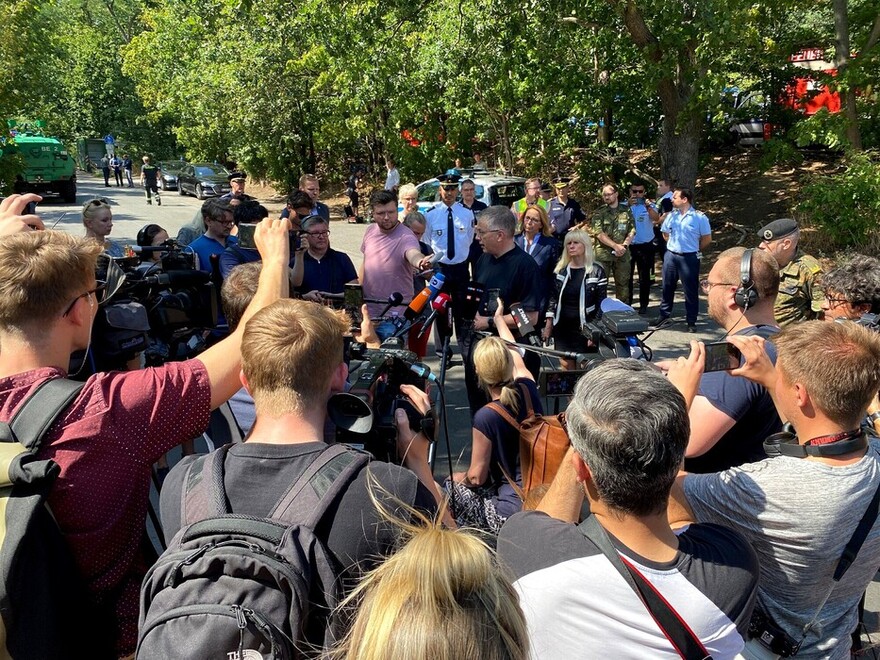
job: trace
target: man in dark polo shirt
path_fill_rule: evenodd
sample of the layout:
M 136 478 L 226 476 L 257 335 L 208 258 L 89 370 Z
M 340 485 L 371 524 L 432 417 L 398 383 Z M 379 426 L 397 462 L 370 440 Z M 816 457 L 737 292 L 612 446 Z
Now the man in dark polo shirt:
M 296 252 L 296 258 L 292 274 L 292 283 L 305 299 L 321 302 L 321 293 L 342 294 L 346 283 L 357 279 L 357 272 L 349 256 L 330 247 L 329 228 L 323 217 L 314 215 L 305 219 L 302 224 L 302 249 Z
M 484 250 L 475 267 L 475 281 L 483 286 L 485 293 L 475 318 L 473 327 L 475 331 L 494 331 L 494 320 L 489 308 L 499 296 L 508 311 L 513 304 L 520 304 L 526 312 L 532 325 L 537 323 L 540 301 L 540 280 L 538 267 L 533 258 L 515 244 L 514 239 L 516 220 L 511 210 L 501 206 L 492 206 L 482 212 L 479 216 L 475 233 Z M 488 402 L 483 391 L 478 385 L 471 355 L 475 341 L 470 341 L 465 362 L 468 397 L 472 413 Z M 540 368 L 540 356 L 529 351 L 524 358 L 526 365 L 537 380 Z M 508 312 L 503 318 L 516 337 L 518 331 L 514 319 Z M 520 337 L 521 343 L 527 342 Z

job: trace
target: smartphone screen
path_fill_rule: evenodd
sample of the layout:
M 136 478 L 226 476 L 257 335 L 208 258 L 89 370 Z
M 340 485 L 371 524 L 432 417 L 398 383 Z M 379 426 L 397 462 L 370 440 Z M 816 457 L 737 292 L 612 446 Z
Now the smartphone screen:
M 257 225 L 249 223 L 241 223 L 238 227 L 238 243 L 239 247 L 249 249 L 256 249 L 256 245 L 254 239 L 255 230 Z
M 486 316 L 493 317 L 498 307 L 498 298 L 500 295 L 500 289 L 496 288 L 487 289 L 485 303 L 486 301 Z
M 740 366 L 741 352 L 737 347 L 730 343 L 725 341 L 713 342 L 705 344 L 705 367 L 704 372 L 710 372 L 734 369 Z
M 361 307 L 363 303 L 363 296 L 362 285 L 358 283 L 346 283 L 344 287 L 344 306 L 345 310 L 352 319 L 352 324 L 359 327 L 362 321 Z

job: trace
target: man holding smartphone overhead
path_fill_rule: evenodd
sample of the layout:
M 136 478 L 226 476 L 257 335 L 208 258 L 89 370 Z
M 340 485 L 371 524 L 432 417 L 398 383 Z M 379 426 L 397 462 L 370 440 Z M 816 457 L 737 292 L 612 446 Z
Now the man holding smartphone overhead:
M 709 473 L 766 458 L 762 443 L 767 436 L 780 430 L 781 424 L 770 396 L 765 388 L 746 379 L 732 376 L 728 371 L 721 370 L 703 374 L 699 391 L 690 409 L 691 433 L 686 453 L 685 468 L 688 472 Z M 771 337 L 780 331 L 774 317 L 774 307 L 779 285 L 779 269 L 775 260 L 768 252 L 737 247 L 724 251 L 700 285 L 708 297 L 708 315 L 730 335 Z M 775 361 L 776 355 L 774 345 L 768 341 L 766 345 L 771 359 Z

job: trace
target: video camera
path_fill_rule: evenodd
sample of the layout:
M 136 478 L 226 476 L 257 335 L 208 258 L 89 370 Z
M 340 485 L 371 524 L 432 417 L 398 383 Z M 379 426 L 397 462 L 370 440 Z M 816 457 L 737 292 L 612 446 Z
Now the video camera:
M 408 350 L 389 348 L 367 349 L 364 344 L 352 343 L 350 347 L 350 359 L 364 361 L 354 373 L 355 377 L 348 392 L 334 394 L 328 402 L 328 415 L 337 428 L 337 441 L 365 449 L 378 459 L 388 462 L 400 463 L 402 459 L 397 452 L 397 429 L 395 423 L 395 412 L 400 407 L 406 411 L 411 428 L 419 430 L 423 417 L 400 391 L 400 385 L 409 384 L 424 389 L 429 372 L 416 365 L 418 357 Z
M 217 289 L 211 275 L 196 268 L 194 254 L 170 239 L 158 247 L 135 249 L 143 255 L 162 254 L 158 261 L 141 260 L 131 247 L 130 255 L 122 258 L 99 257 L 96 278 L 107 282 L 107 301 L 101 307 L 95 321 L 91 344 L 94 372 L 121 368 L 140 353 L 145 352 L 147 367 L 193 356 L 202 348 L 202 331 L 216 328 L 218 315 Z
M 651 349 L 637 336 L 648 331 L 649 327 L 647 320 L 637 314 L 632 307 L 615 299 L 606 298 L 601 303 L 602 316 L 597 321 L 584 324 L 581 332 L 597 347 L 600 358 L 629 357 L 651 360 L 653 356 Z

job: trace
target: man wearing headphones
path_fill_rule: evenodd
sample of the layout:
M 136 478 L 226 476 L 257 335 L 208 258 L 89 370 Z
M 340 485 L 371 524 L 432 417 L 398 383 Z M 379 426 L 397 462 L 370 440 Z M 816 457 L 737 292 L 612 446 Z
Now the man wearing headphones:
M 778 456 L 715 474 L 685 475 L 673 488 L 668 518 L 673 524 L 690 520 L 721 523 L 745 535 L 758 554 L 761 571 L 757 604 L 744 657 L 764 659 L 797 654 L 797 658 L 828 658 L 842 660 L 850 658 L 850 634 L 856 627 L 858 602 L 880 565 L 880 525 L 877 518 L 877 505 L 880 500 L 880 440 L 869 440 L 858 428 L 869 403 L 880 387 L 880 336 L 856 324 L 809 321 L 790 326 L 773 339 L 779 357 L 774 368 L 768 351 L 770 343 L 757 336 L 729 338 L 742 352 L 746 363 L 730 373 L 761 385 L 772 393 L 779 415 L 792 424 L 796 434 L 780 434 L 767 444 L 768 453 Z M 847 569 L 841 559 L 846 553 L 851 561 Z
M 691 431 L 684 468 L 690 472 L 715 472 L 745 463 L 760 460 L 766 456 L 762 444 L 765 437 L 780 430 L 781 424 L 769 394 L 763 386 L 731 375 L 724 370 L 704 374 L 700 382 L 699 392 L 690 410 Z M 779 271 L 777 263 L 769 253 L 738 247 L 723 251 L 700 287 L 708 296 L 708 315 L 726 331 L 727 336 L 757 336 L 768 338 L 779 332 L 774 316 L 774 306 L 779 284 Z M 767 344 L 771 359 L 776 360 L 772 344 Z

